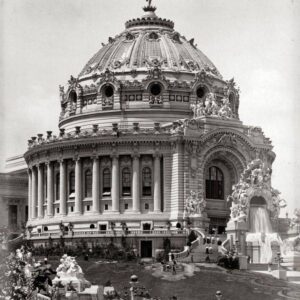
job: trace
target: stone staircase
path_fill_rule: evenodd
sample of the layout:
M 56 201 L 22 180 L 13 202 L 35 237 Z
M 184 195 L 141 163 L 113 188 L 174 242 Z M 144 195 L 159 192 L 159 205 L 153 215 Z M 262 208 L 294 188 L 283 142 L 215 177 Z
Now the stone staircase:
M 196 240 L 191 243 L 193 244 L 189 247 L 185 245 L 185 249 L 181 252 L 176 254 L 175 257 L 176 260 L 182 262 L 206 262 L 207 257 L 209 257 L 209 261 L 212 262 L 217 262 L 217 259 L 219 255 L 217 242 L 215 239 L 213 243 L 208 243 L 203 241 L 205 241 L 205 235 L 201 231 L 197 229 L 193 229 L 194 231 L 198 236 Z M 206 252 L 206 247 L 210 248 L 210 252 L 208 255 Z

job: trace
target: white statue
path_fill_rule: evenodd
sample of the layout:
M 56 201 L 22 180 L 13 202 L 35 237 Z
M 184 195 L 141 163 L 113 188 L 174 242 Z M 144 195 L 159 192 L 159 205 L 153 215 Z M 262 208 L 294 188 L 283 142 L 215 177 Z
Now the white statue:
M 197 214 L 202 214 L 206 206 L 206 202 L 203 197 L 199 198 L 199 193 L 197 193 L 193 191 L 191 191 L 189 196 L 186 198 L 185 203 L 185 211 L 187 216 L 189 216 Z
M 223 98 L 222 101 L 223 105 L 221 106 L 219 110 L 218 115 L 219 116 L 222 118 L 229 119 L 233 117 L 232 111 L 230 107 L 229 99 L 227 98 Z

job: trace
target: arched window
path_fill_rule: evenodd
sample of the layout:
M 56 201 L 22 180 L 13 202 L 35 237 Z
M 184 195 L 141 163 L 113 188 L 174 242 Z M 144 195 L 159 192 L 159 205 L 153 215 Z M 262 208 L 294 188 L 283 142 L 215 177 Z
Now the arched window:
M 142 195 L 145 196 L 151 196 L 152 192 L 152 176 L 151 169 L 148 167 L 144 167 L 142 171 Z
M 69 99 L 73 105 L 74 104 L 75 104 L 77 100 L 77 95 L 75 91 L 71 91 L 69 95 Z
M 105 196 L 109 196 L 111 193 L 111 174 L 110 169 L 106 168 L 103 171 L 103 195 Z
M 92 197 L 92 174 L 91 170 L 87 170 L 85 173 L 85 192 L 84 196 L 87 197 Z
M 206 175 L 206 198 L 211 199 L 224 199 L 224 177 L 222 171 L 218 168 L 214 166 L 210 167 Z
M 129 169 L 130 168 L 124 168 L 122 171 L 122 195 L 125 196 L 130 196 L 131 194 L 131 173 Z
M 73 171 L 69 173 L 69 197 L 73 197 L 74 199 L 75 195 L 75 175 L 74 171 Z
M 55 199 L 58 200 L 60 199 L 60 173 L 57 173 L 55 179 Z

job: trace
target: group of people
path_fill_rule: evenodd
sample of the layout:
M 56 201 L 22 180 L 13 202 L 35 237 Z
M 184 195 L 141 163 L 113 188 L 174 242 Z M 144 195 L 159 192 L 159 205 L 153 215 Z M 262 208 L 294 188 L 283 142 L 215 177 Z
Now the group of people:
M 239 261 L 238 257 L 235 252 L 230 251 L 225 254 L 221 255 L 218 259 L 217 264 L 220 266 L 230 270 L 235 269 L 239 269 Z
M 176 272 L 177 263 L 175 259 L 175 257 L 173 253 L 171 255 L 171 261 L 167 262 L 164 260 L 161 261 L 161 264 L 164 272 L 172 271 L 172 274 L 175 275 L 176 275 L 177 271 Z

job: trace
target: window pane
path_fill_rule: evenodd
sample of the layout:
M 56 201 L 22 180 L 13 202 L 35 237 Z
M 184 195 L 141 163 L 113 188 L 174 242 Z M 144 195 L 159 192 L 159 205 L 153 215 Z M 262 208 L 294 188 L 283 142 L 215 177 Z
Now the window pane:
M 218 168 L 213 166 L 214 167 L 210 167 L 208 173 L 209 173 L 209 177 L 206 181 L 206 198 L 211 199 L 224 199 L 224 184 L 223 175 L 222 171 Z
M 131 193 L 131 174 L 129 169 L 128 168 L 124 168 L 122 171 L 122 194 L 125 195 L 130 195 Z
M 151 169 L 147 167 L 143 169 L 142 174 L 142 188 L 143 194 L 144 196 L 148 196 L 151 195 L 152 179 Z
M 104 193 L 108 195 L 110 195 L 111 189 L 111 174 L 109 169 L 107 168 L 103 170 L 103 193 Z
M 59 200 L 60 196 L 60 174 L 58 174 L 60 173 L 56 174 L 55 191 L 55 199 L 58 200 Z
M 85 174 L 85 197 L 92 197 L 92 172 L 89 170 L 87 170 Z
M 72 171 L 69 175 L 69 192 L 70 194 L 75 192 L 75 173 L 73 172 Z

